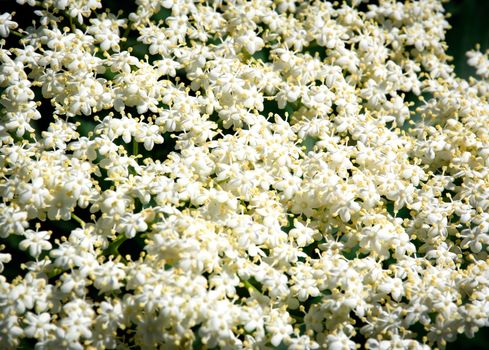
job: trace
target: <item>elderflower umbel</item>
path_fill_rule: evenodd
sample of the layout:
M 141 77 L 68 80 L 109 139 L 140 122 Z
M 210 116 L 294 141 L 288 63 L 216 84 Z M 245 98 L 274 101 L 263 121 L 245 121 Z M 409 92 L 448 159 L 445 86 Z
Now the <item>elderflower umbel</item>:
M 478 46 L 466 54 L 477 75 L 467 80 L 457 77 L 446 53 L 445 33 L 449 26 L 441 0 L 387 1 L 366 5 L 361 2 L 306 2 L 283 0 L 212 2 L 174 0 L 140 1 L 117 12 L 99 0 L 17 0 L 18 11 L 0 14 L 0 304 L 0 349 L 15 349 L 33 341 L 38 349 L 192 348 L 263 349 L 274 347 L 293 349 L 345 349 L 442 348 L 462 333 L 470 337 L 487 325 L 489 308 L 489 152 L 488 55 Z M 34 19 L 28 28 L 18 28 L 19 15 L 31 11 Z

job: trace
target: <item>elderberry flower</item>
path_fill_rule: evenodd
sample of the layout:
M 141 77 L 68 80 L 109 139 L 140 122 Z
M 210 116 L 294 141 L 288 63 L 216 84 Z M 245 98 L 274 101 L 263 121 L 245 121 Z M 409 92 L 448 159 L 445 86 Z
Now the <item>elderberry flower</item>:
M 0 348 L 8 350 L 31 345 L 38 349 L 185 349 L 200 348 L 241 349 L 355 349 L 363 345 L 370 349 L 443 349 L 460 334 L 470 337 L 489 324 L 489 223 L 488 54 L 478 45 L 466 55 L 476 75 L 467 80 L 458 76 L 446 52 L 447 16 L 441 0 L 385 1 L 367 5 L 358 0 L 344 2 L 275 0 L 235 1 L 136 0 L 132 5 L 100 0 L 16 0 L 15 11 L 0 15 L 0 103 Z M 29 26 L 18 29 L 21 15 L 27 14 Z
M 0 36 L 1 36 L 5 38 L 9 36 L 10 32 L 10 30 L 14 29 L 18 27 L 18 24 L 14 21 L 12 21 L 12 16 L 10 13 L 6 12 L 0 15 Z
M 50 232 L 46 231 L 40 231 L 26 230 L 23 235 L 26 238 L 19 243 L 19 248 L 23 250 L 28 250 L 30 255 L 36 258 L 41 254 L 42 250 L 49 250 L 53 247 L 49 241 Z

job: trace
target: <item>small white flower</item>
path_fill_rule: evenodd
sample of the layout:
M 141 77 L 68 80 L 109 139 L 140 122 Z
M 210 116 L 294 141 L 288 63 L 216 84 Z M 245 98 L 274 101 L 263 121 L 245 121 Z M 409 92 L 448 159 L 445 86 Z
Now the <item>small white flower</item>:
M 30 255 L 36 258 L 41 254 L 42 250 L 49 250 L 53 247 L 49 241 L 50 233 L 49 231 L 34 231 L 29 229 L 25 231 L 23 235 L 26 238 L 19 243 L 19 248 L 23 250 L 28 250 Z
M 56 326 L 50 323 L 51 319 L 51 315 L 46 312 L 37 315 L 29 311 L 25 316 L 24 322 L 25 322 L 27 326 L 24 330 L 25 334 L 29 337 L 34 338 L 41 340 L 47 339 L 49 335 L 56 329 Z
M 4 264 L 10 262 L 12 258 L 11 254 L 7 253 L 0 253 L 0 274 L 4 269 Z
M 8 206 L 2 202 L 0 205 L 0 238 L 6 238 L 12 234 L 20 235 L 24 233 L 24 230 L 28 227 L 27 214 L 26 212 L 21 210 L 14 207 Z
M 102 292 L 104 292 L 121 289 L 122 285 L 122 281 L 125 277 L 124 265 L 120 263 L 115 263 L 112 261 L 108 261 L 95 269 L 94 274 L 95 279 L 94 282 L 94 286 Z
M 145 216 L 142 214 L 128 214 L 123 216 L 119 225 L 119 228 L 124 234 L 127 238 L 133 238 L 137 232 L 143 232 L 147 230 L 148 226 L 145 221 Z
M 12 16 L 10 13 L 6 12 L 0 15 L 0 36 L 4 37 L 5 38 L 9 36 L 10 30 L 14 29 L 18 27 L 18 25 L 16 22 L 12 21 Z

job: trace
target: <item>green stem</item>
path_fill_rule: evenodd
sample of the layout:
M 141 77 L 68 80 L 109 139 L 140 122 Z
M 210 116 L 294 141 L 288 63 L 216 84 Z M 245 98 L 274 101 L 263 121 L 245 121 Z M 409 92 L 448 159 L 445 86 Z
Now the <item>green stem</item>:
M 79 26 L 81 30 L 85 31 L 86 29 L 86 25 L 77 21 L 75 22 L 73 17 L 71 17 L 68 13 L 67 16 L 69 19 L 69 21 L 72 32 L 76 32 L 75 31 Z
M 123 34 L 122 33 L 122 38 L 126 38 L 127 40 L 130 30 L 131 32 L 131 28 L 130 24 L 127 24 L 127 26 Z
M 127 238 L 126 236 L 122 234 L 109 244 L 109 246 L 103 251 L 103 255 L 108 256 L 112 255 L 115 256 L 119 256 L 120 254 L 118 250 L 118 249 L 120 246 Z
M 72 17 L 68 15 L 69 20 L 71 29 L 73 33 L 75 32 L 76 28 L 75 23 L 74 25 L 73 19 Z
M 250 289 L 255 291 L 261 294 L 261 291 L 260 291 L 252 284 L 247 280 L 241 280 L 244 285 L 247 289 Z
M 133 140 L 133 154 L 134 156 L 138 155 L 138 143 L 134 138 Z
M 64 272 L 65 271 L 60 268 L 57 267 L 47 273 L 48 279 L 50 279 L 58 276 Z
M 121 50 L 127 50 L 129 46 L 128 44 L 129 34 L 131 32 L 131 28 L 130 24 L 127 24 L 127 26 L 123 33 L 121 37 L 120 46 Z
M 79 217 L 75 214 L 73 213 L 71 213 L 71 218 L 78 222 L 83 228 L 86 224 L 85 221 L 84 221 Z

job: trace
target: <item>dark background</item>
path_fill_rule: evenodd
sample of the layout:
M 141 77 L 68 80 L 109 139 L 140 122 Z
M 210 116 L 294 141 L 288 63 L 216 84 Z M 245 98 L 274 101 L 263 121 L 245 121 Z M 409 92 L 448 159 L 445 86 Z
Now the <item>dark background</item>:
M 453 15 L 449 18 L 449 22 L 452 27 L 447 34 L 446 40 L 448 44 L 448 54 L 454 57 L 452 64 L 454 64 L 456 73 L 460 76 L 466 78 L 474 74 L 474 69 L 466 64 L 466 59 L 465 52 L 474 48 L 478 42 L 481 46 L 482 53 L 489 48 L 489 0 L 450 0 L 445 6 L 447 12 Z M 489 350 L 489 342 L 487 347 Z

